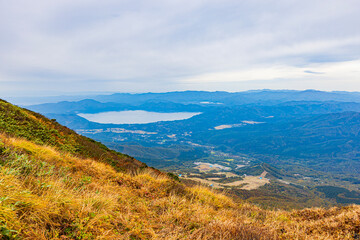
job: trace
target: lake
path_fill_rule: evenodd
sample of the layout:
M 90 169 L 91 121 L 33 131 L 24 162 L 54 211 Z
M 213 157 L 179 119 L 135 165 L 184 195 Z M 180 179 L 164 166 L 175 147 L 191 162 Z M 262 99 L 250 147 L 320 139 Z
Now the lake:
M 81 113 L 77 115 L 90 121 L 100 123 L 124 124 L 140 124 L 157 122 L 162 121 L 167 121 L 182 120 L 190 118 L 196 115 L 202 114 L 199 112 L 184 112 L 166 113 L 152 112 L 140 110 L 133 111 L 115 111 L 105 112 L 93 114 L 87 114 Z

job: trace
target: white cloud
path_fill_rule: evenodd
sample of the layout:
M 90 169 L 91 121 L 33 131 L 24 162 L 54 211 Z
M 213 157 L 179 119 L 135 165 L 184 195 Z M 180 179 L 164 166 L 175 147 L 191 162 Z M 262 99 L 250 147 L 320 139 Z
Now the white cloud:
M 232 72 L 217 72 L 204 74 L 187 78 L 179 79 L 180 83 L 197 88 L 202 85 L 207 86 L 208 90 L 217 90 L 213 88 L 216 87 L 222 90 L 233 91 L 243 90 L 244 83 L 251 88 L 258 89 L 260 84 L 265 88 L 271 88 L 279 89 L 283 88 L 288 89 L 306 89 L 319 88 L 325 90 L 342 90 L 353 91 L 360 86 L 360 60 L 351 61 L 326 63 L 310 64 L 306 66 L 299 67 L 289 66 L 275 66 L 261 67 Z
M 133 91 L 162 91 L 191 88 L 205 89 L 210 86 L 216 90 L 260 88 L 298 88 L 303 87 L 324 89 L 329 86 L 326 82 L 347 81 L 347 86 L 358 86 L 356 72 L 338 69 L 344 64 L 349 68 L 349 61 L 360 59 L 360 29 L 358 28 L 360 4 L 357 0 L 330 0 L 325 2 L 321 0 L 306 1 L 294 0 L 203 1 L 199 0 L 187 1 L 127 1 L 109 0 L 105 1 L 85 0 L 74 1 L 66 0 L 47 1 L 43 0 L 0 1 L 0 95 L 11 90 L 20 92 L 75 91 Z M 306 70 L 325 72 L 322 76 L 305 73 Z M 225 78 L 227 85 L 222 84 Z

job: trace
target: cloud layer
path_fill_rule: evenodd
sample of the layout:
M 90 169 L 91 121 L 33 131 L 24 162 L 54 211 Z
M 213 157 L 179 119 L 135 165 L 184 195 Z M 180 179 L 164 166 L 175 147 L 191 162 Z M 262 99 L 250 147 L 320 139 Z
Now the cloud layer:
M 360 2 L 356 0 L 311 0 L 246 0 L 242 1 L 230 0 L 155 1 L 84 0 L 72 1 L 68 0 L 0 1 L 0 95 L 46 95 L 70 92 L 107 91 L 132 92 L 163 91 L 192 89 L 237 91 L 257 88 L 293 89 L 352 90 L 360 91 L 360 29 L 357 25 L 360 21 Z

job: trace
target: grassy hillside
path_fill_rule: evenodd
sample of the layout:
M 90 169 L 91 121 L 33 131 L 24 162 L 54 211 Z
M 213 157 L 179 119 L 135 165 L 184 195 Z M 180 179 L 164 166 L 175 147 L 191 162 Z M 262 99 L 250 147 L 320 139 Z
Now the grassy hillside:
M 63 152 L 59 152 L 53 147 L 39 145 L 23 139 L 7 137 L 0 134 L 1 143 L 0 200 L 0 233 L 4 239 L 157 239 L 303 239 L 307 237 L 323 239 L 350 239 L 357 234 L 359 225 L 360 206 L 327 209 L 310 209 L 289 212 L 263 210 L 253 205 L 242 203 L 236 203 L 231 199 L 201 186 L 189 187 L 151 171 L 147 171 L 134 175 L 117 172 L 110 165 L 89 159 L 82 159 Z
M 90 157 L 100 161 L 109 163 L 118 170 L 135 170 L 138 168 L 146 167 L 146 165 L 129 156 L 112 151 L 102 144 L 91 139 L 78 135 L 73 131 L 59 124 L 54 120 L 50 120 L 39 114 L 13 105 L 0 99 L 0 131 L 11 136 L 24 138 L 38 144 L 44 144 L 55 147 L 58 151 L 65 151 L 80 157 Z
M 121 166 L 143 166 L 131 158 L 112 152 L 98 144 L 77 135 L 69 130 L 40 116 L 13 106 L 7 103 L 2 103 L 0 113 L 1 128 L 0 141 L 0 235 L 2 239 L 358 239 L 360 228 L 360 207 L 355 205 L 341 208 L 322 209 L 318 208 L 293 211 L 264 210 L 246 202 L 237 202 L 222 194 L 201 186 L 188 187 L 152 169 L 137 168 L 137 172 L 118 171 L 117 165 L 110 164 L 97 156 L 96 146 L 109 156 L 114 156 Z M 91 143 L 95 150 L 86 145 Z

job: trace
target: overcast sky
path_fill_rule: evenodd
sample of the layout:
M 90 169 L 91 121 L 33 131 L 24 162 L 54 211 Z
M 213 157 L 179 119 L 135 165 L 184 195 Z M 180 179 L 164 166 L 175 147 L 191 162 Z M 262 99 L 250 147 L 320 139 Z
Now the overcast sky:
M 87 92 L 157 92 L 177 90 L 215 90 L 238 91 L 253 89 L 307 89 L 360 91 L 360 0 L 354 0 L 166 0 L 128 1 L 116 0 L 0 0 L 0 96 L 16 96 L 51 95 Z

